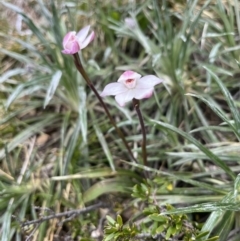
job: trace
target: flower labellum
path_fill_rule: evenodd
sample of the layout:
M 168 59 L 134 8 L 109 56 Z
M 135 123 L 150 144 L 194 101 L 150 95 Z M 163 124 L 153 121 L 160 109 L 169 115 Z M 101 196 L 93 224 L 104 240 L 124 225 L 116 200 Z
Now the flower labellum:
M 105 86 L 104 90 L 103 91 L 100 95 L 103 97 L 112 95 L 113 97 L 114 95 L 117 102 L 120 106 L 124 106 L 126 102 L 131 101 L 133 98 L 138 99 L 142 99 L 151 97 L 153 93 L 154 87 L 156 85 L 162 82 L 163 80 L 156 77 L 156 76 L 152 75 L 148 75 L 143 77 L 139 74 L 133 71 L 125 71 L 120 77 L 116 83 L 111 83 Z
M 71 55 L 76 53 L 84 48 L 94 39 L 95 35 L 94 31 L 91 32 L 89 36 L 88 34 L 90 29 L 90 26 L 86 26 L 77 33 L 74 31 L 68 32 L 65 36 L 63 40 L 63 48 L 62 53 Z

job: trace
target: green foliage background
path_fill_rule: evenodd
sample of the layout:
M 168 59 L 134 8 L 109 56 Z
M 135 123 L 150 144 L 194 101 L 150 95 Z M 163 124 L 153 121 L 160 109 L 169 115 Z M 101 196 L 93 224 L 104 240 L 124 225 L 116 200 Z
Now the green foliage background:
M 0 54 L 1 67 L 0 88 L 0 240 L 60 240 L 64 238 L 71 240 L 119 240 L 235 240 L 239 240 L 239 164 L 240 144 L 239 83 L 240 69 L 240 4 L 237 0 L 229 1 L 218 0 L 214 1 L 181 1 L 151 0 L 121 1 L 96 0 L 82 1 L 1 1 Z M 139 163 L 131 162 L 122 142 L 108 121 L 102 108 L 76 69 L 72 57 L 61 54 L 63 37 L 68 31 L 77 30 L 90 24 L 97 37 L 80 55 L 86 71 L 99 92 L 110 82 L 115 82 L 124 70 L 133 70 L 143 75 L 152 74 L 164 79 L 163 84 L 156 87 L 153 97 L 140 103 L 147 131 L 147 147 L 149 167 L 142 166 L 141 149 L 141 136 L 138 119 L 131 104 L 121 109 L 112 97 L 104 99 L 118 125 L 123 131 Z M 104 211 L 96 210 L 69 220 L 64 217 L 29 226 L 20 226 L 24 221 L 37 219 L 47 215 L 85 207 L 100 201 L 110 204 Z M 132 18 L 137 25 L 131 29 L 125 22 L 125 18 Z M 148 181 L 142 174 L 149 171 Z

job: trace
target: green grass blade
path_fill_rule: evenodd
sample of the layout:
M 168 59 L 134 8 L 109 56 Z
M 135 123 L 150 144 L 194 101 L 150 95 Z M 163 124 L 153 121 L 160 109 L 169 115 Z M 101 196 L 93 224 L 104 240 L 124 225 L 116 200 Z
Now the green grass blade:
M 0 84 L 1 84 L 10 78 L 17 75 L 25 74 L 27 71 L 25 69 L 19 68 L 15 68 L 17 69 L 12 69 L 6 72 L 1 76 L 0 77 Z
M 16 98 L 26 96 L 24 95 L 33 94 L 35 92 L 39 91 L 39 90 L 43 89 L 43 87 L 39 85 L 33 85 L 26 88 L 29 84 L 27 83 L 23 83 L 25 84 L 19 84 L 16 88 L 11 94 L 8 98 L 5 105 L 6 109 L 8 109 L 13 102 L 14 102 Z
M 18 53 L 5 49 L 0 48 L 0 52 L 13 58 L 22 63 L 32 65 L 33 63 L 32 59 L 27 57 L 26 55 L 21 55 L 23 54 Z
M 71 162 L 74 152 L 75 148 L 76 148 L 79 136 L 81 129 L 81 121 L 79 116 L 75 124 L 75 125 L 71 131 L 71 137 L 67 146 L 66 147 L 66 152 L 64 157 L 63 172 L 64 175 L 67 174 L 70 162 Z
M 10 152 L 11 151 L 18 146 L 28 139 L 33 135 L 37 133 L 41 132 L 44 127 L 53 124 L 58 121 L 59 118 L 54 115 L 48 115 L 50 116 L 45 116 L 41 119 L 40 119 L 34 124 L 30 126 L 29 126 L 17 135 L 9 142 L 7 146 L 7 150 Z M 5 151 L 4 149 L 0 149 L 0 158 L 1 160 L 4 156 L 5 158 Z
M 217 223 L 222 222 L 223 222 L 222 225 L 220 225 L 218 229 L 220 234 L 220 232 L 223 232 L 220 230 L 225 230 L 220 227 L 227 225 L 225 226 L 229 228 L 227 222 L 224 222 L 223 215 L 227 215 L 226 219 L 229 219 L 229 222 L 231 222 L 233 218 L 233 213 L 232 215 L 229 211 L 224 214 L 222 209 L 220 209 L 211 213 L 211 214 L 207 220 L 204 224 L 202 228 L 202 231 L 206 231 L 208 230 L 210 231 L 209 235 L 211 233 L 214 228 L 215 228 Z M 240 190 L 239 185 L 240 187 L 240 177 L 239 173 L 237 177 L 235 180 L 233 192 L 228 193 L 223 199 L 221 202 L 222 203 L 238 203 L 238 195 Z
M 10 233 L 11 227 L 11 218 L 12 214 L 10 210 L 8 209 L 2 217 L 3 218 L 2 227 L 1 241 L 11 240 L 10 239 L 10 235 L 11 231 Z
M 161 213 L 162 215 L 171 214 L 183 214 L 199 212 L 211 212 L 218 211 L 220 210 L 221 212 L 230 210 L 231 211 L 240 211 L 239 203 L 221 203 L 217 202 L 215 203 L 206 203 L 195 205 L 188 207 L 180 208 L 168 211 L 165 211 Z
M 185 132 L 169 124 L 158 121 L 152 120 L 150 121 L 160 127 L 168 129 L 176 133 L 177 133 L 192 143 L 196 146 L 212 160 L 215 164 L 221 168 L 233 179 L 235 179 L 235 175 L 233 171 L 220 159 L 213 153 L 207 148 L 194 138 L 192 136 Z
M 95 184 L 84 193 L 83 196 L 84 203 L 91 201 L 104 194 L 111 193 L 119 192 L 124 193 L 128 193 L 130 196 L 130 191 L 134 184 L 132 180 L 128 178 L 124 177 L 118 177 L 120 178 L 116 178 L 108 179 L 98 182 Z
M 83 143 L 86 144 L 87 142 L 88 125 L 87 114 L 87 106 L 86 101 L 87 95 L 86 91 L 84 87 L 79 87 L 79 96 L 80 100 L 79 107 L 79 115 L 81 126 L 81 132 L 83 140 Z
M 114 171 L 116 170 L 113 158 L 110 150 L 103 134 L 98 125 L 96 123 L 94 124 L 93 125 L 93 126 L 99 141 L 106 156 L 108 160 L 110 166 L 113 172 Z M 94 118 L 92 119 L 96 119 L 96 118 L 95 114 L 91 111 L 91 116 Z
M 219 223 L 217 228 L 214 230 L 214 234 L 219 236 L 219 241 L 224 241 L 228 240 L 228 236 L 233 226 L 235 217 L 235 213 L 231 211 L 227 211 L 222 217 L 220 223 Z
M 48 88 L 44 103 L 44 108 L 46 108 L 46 107 L 52 98 L 57 88 L 61 78 L 62 74 L 63 73 L 59 70 L 57 70 L 52 77 L 50 84 Z
M 218 77 L 212 70 L 205 66 L 204 67 L 209 73 L 217 83 L 226 99 L 227 102 L 231 112 L 234 119 L 237 132 L 236 132 L 238 135 L 239 140 L 240 138 L 240 114 L 238 109 L 235 104 L 234 100 L 230 93 L 223 83 Z
M 224 189 L 215 187 L 212 185 L 202 182 L 191 179 L 193 178 L 189 175 L 190 176 L 183 175 L 179 175 L 168 172 L 166 172 L 154 169 L 154 168 L 147 167 L 140 164 L 131 162 L 123 161 L 124 163 L 138 168 L 142 170 L 150 171 L 151 172 L 159 175 L 168 177 L 172 179 L 173 180 L 180 180 L 193 186 L 204 188 L 204 189 L 213 191 L 214 192 L 221 194 L 226 194 L 226 192 Z
M 201 100 L 211 108 L 215 114 L 216 114 L 224 121 L 230 126 L 235 133 L 236 135 L 236 130 L 230 119 L 228 118 L 226 114 L 213 103 L 212 103 L 206 99 L 201 95 L 191 94 L 189 93 L 185 95 L 190 96 L 192 96 L 197 98 Z

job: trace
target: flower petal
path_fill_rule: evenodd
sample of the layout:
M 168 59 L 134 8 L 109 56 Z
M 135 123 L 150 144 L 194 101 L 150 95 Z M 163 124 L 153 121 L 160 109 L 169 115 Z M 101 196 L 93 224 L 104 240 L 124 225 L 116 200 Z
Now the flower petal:
M 64 49 L 66 45 L 72 37 L 76 35 L 76 32 L 74 31 L 70 31 L 72 32 L 68 32 L 64 37 L 63 40 L 62 44 L 63 42 L 63 44 Z
M 160 83 L 164 80 L 160 79 L 153 75 L 148 75 L 146 76 L 145 76 L 141 78 L 137 81 L 137 85 L 136 85 L 135 89 L 142 89 L 151 88 Z
M 83 49 L 84 48 L 94 39 L 95 35 L 94 31 L 92 31 L 90 35 L 80 44 L 80 48 Z
M 78 41 L 81 43 L 85 40 L 87 36 L 90 29 L 90 25 L 87 26 L 80 30 L 77 34 Z
M 128 91 L 128 90 L 123 84 L 119 83 L 111 83 L 107 85 L 106 85 L 104 89 L 100 95 L 101 96 L 103 97 L 111 95 L 116 95 L 124 93 Z
M 76 53 L 80 50 L 78 42 L 72 42 L 72 43 L 68 45 L 70 46 L 66 46 L 66 47 L 63 51 L 62 49 L 62 53 L 66 54 L 70 54 L 71 55 Z
M 127 92 L 122 93 L 115 96 L 115 99 L 120 106 L 124 106 L 126 102 L 127 102 L 131 101 L 134 97 L 134 91 L 132 89 L 128 89 Z
M 73 55 L 74 54 L 77 53 L 80 49 L 78 42 L 73 42 L 71 46 L 71 49 L 69 49 Z
M 130 71 L 125 71 L 120 77 L 117 81 L 118 82 L 123 82 L 129 79 L 138 79 L 142 76 L 141 75 L 133 71 L 129 70 Z
M 153 86 L 152 88 L 139 89 L 135 89 L 133 90 L 134 92 L 134 97 L 135 99 L 139 99 L 150 98 L 152 95 L 154 90 Z

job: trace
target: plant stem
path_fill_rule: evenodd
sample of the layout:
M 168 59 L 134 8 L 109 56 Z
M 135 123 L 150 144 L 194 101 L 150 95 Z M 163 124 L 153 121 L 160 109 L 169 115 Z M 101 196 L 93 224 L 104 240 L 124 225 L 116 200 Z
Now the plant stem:
M 105 208 L 110 206 L 110 204 L 109 203 L 105 203 L 99 202 L 99 203 L 80 209 L 75 210 L 67 211 L 60 213 L 54 214 L 47 216 L 44 217 L 44 216 L 39 219 L 35 220 L 22 222 L 21 225 L 22 227 L 27 226 L 29 226 L 33 224 L 39 224 L 41 223 L 52 219 L 61 218 L 65 216 L 69 217 L 67 219 L 68 221 L 82 214 L 87 213 L 93 210 L 95 210 L 99 208 Z
M 142 152 L 143 164 L 146 166 L 148 166 L 147 158 L 146 143 L 146 133 L 143 119 L 140 108 L 139 109 L 140 103 L 140 101 L 134 98 L 133 101 L 133 105 L 137 113 L 139 120 L 142 132 Z
M 80 59 L 78 53 L 77 53 L 73 55 L 74 59 L 75 65 L 77 69 L 81 74 L 85 80 L 88 85 L 94 93 L 98 99 L 102 106 L 110 121 L 112 125 L 113 125 L 119 136 L 122 140 L 130 156 L 133 161 L 137 162 L 137 161 L 132 152 L 124 136 L 123 132 L 119 129 L 109 111 L 106 105 L 103 101 L 101 97 L 96 89 L 89 78 L 83 67 Z

